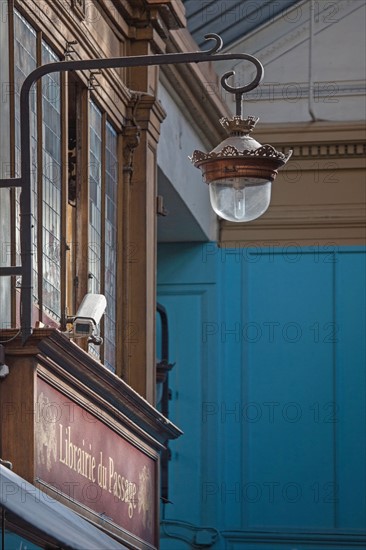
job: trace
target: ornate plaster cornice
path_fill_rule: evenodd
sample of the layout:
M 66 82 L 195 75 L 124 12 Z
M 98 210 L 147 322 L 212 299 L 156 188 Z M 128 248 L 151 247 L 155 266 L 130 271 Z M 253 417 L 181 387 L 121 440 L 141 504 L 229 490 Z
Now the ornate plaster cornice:
M 291 243 L 300 246 L 320 246 L 326 251 L 328 246 L 357 245 L 364 245 L 366 241 L 365 212 L 365 197 L 366 138 L 364 125 L 360 123 L 323 123 L 284 124 L 282 125 L 270 124 L 259 126 L 256 137 L 267 140 L 274 144 L 277 150 L 284 152 L 289 148 L 293 149 L 293 155 L 285 170 L 279 175 L 273 190 L 273 201 L 268 211 L 263 217 L 248 224 L 234 224 L 222 221 L 220 225 L 220 245 L 230 247 L 239 245 L 244 247 L 257 246 L 287 246 Z
M 366 152 L 366 130 L 363 123 L 323 123 L 276 124 L 264 124 L 259 127 L 256 133 L 260 139 L 265 139 L 273 143 L 279 151 L 284 152 L 290 147 L 293 151 L 293 159 L 352 159 L 364 159 Z
M 160 36 L 166 37 L 169 31 L 185 27 L 186 23 L 184 7 L 181 0 L 112 0 L 113 6 L 118 12 L 130 25 L 142 28 L 142 27 L 150 25 L 157 31 Z
M 340 140 L 339 142 L 327 143 L 322 142 L 318 143 L 311 142 L 299 144 L 293 146 L 293 159 L 329 159 L 364 158 L 366 154 L 366 143 L 358 142 L 347 142 Z M 284 153 L 288 148 L 289 144 L 277 144 L 276 146 L 278 150 Z

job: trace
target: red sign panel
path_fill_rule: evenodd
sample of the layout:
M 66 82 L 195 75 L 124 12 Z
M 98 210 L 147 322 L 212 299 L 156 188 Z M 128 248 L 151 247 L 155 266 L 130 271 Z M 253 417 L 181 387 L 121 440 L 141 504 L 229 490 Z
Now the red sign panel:
M 36 472 L 39 479 L 44 481 L 74 500 L 103 515 L 136 536 L 153 545 L 156 541 L 156 506 L 155 502 L 156 462 L 97 418 L 38 377 L 37 391 L 36 432 Z

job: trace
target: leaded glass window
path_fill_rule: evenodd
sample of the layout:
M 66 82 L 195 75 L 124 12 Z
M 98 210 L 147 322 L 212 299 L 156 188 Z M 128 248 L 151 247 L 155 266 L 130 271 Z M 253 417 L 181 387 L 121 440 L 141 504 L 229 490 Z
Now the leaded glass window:
M 15 105 L 15 176 L 20 177 L 20 94 L 21 86 L 27 75 L 37 67 L 37 39 L 36 32 L 18 12 L 14 9 L 14 83 Z M 33 242 L 34 246 L 33 267 L 34 284 L 33 291 L 36 300 L 38 297 L 38 280 L 37 257 L 37 226 L 36 222 L 37 216 L 37 119 L 36 87 L 34 85 L 33 90 L 30 94 L 30 126 L 31 148 L 31 162 L 32 170 L 31 174 L 32 196 L 32 211 L 34 218 L 34 225 Z M 19 201 L 20 191 L 17 190 L 16 212 L 17 228 L 16 241 L 17 257 L 17 261 L 20 262 L 20 232 Z
M 10 266 L 12 262 L 11 247 L 11 214 L 10 189 L 0 189 L 0 266 Z M 0 108 L 0 149 L 1 153 L 0 174 L 1 179 L 11 177 L 10 160 L 10 110 L 9 101 L 4 101 L 4 95 Z M 0 86 L 2 91 L 9 90 L 9 40 L 8 23 L 7 18 L 0 18 L 0 49 L 1 53 L 0 70 Z M 11 326 L 11 278 L 3 276 L 0 279 L 0 328 L 7 328 Z
M 108 306 L 99 328 L 104 340 L 102 347 L 93 344 L 89 346 L 90 353 L 103 362 L 107 368 L 114 371 L 116 363 L 117 242 L 118 133 L 107 119 L 107 113 L 102 112 L 78 79 L 74 77 L 75 90 L 71 93 L 65 88 L 72 81 L 60 77 L 59 73 L 51 73 L 36 84 L 30 94 L 31 120 L 31 174 L 34 247 L 33 267 L 34 273 L 34 299 L 38 306 L 38 319 L 48 324 L 59 323 L 68 315 L 73 315 L 84 292 L 105 294 Z M 14 86 L 14 101 L 9 109 L 11 122 L 11 134 L 14 138 L 15 149 L 11 163 L 13 176 L 20 176 L 20 90 L 25 77 L 38 66 L 59 60 L 50 45 L 43 40 L 44 33 L 33 28 L 17 10 L 13 8 L 14 18 L 14 73 L 9 74 L 9 80 Z M 20 239 L 19 191 L 11 206 L 9 215 L 16 218 L 16 243 L 12 242 L 12 254 L 17 253 L 19 263 Z M 79 225 L 76 221 L 88 217 L 88 222 L 83 231 L 82 242 L 88 239 L 87 249 L 77 249 Z M 68 158 L 64 139 L 69 139 L 75 165 L 70 171 L 71 162 Z M 62 105 L 62 98 L 72 97 L 74 104 L 66 113 L 67 101 Z M 86 118 L 89 126 L 89 147 L 81 147 L 87 140 Z M 89 108 L 88 117 L 82 115 Z
M 42 128 L 43 132 L 42 139 L 43 174 L 42 197 L 42 216 L 43 220 L 42 227 L 42 271 L 43 275 L 42 292 L 42 299 L 43 307 L 48 314 L 60 319 L 60 254 L 61 232 L 61 122 L 60 77 L 58 73 L 54 73 L 42 78 L 42 97 L 43 123 Z M 42 46 L 42 64 L 58 61 L 57 57 L 43 41 Z
M 89 178 L 89 251 L 88 255 L 89 277 L 89 292 L 96 293 L 100 293 L 101 273 L 101 230 L 101 211 L 102 189 L 102 181 L 101 177 L 102 171 L 102 114 L 93 102 L 90 102 L 90 147 Z
M 102 114 L 93 102 L 90 100 L 90 128 L 89 137 L 90 141 L 89 162 L 89 223 L 88 256 L 89 284 L 88 291 L 92 293 L 101 293 L 101 264 L 102 234 L 102 223 L 101 225 L 102 216 Z M 90 344 L 89 350 L 93 355 L 100 356 L 100 348 Z
M 42 126 L 37 125 L 37 94 L 39 90 L 35 85 L 30 95 L 31 115 L 31 153 L 32 171 L 31 175 L 34 248 L 33 264 L 34 276 L 34 297 L 48 316 L 57 320 L 61 318 L 60 295 L 60 252 L 61 230 L 61 124 L 60 76 L 56 73 L 44 77 L 41 81 L 41 108 Z M 20 176 L 20 108 L 19 99 L 21 86 L 26 76 L 39 65 L 58 60 L 57 56 L 45 42 L 41 40 L 41 59 L 37 60 L 37 34 L 31 25 L 14 9 L 14 71 L 15 105 L 14 109 L 15 119 L 15 173 Z M 18 191 L 16 208 L 17 212 L 17 251 L 20 251 L 19 232 L 20 228 L 19 215 L 19 193 Z M 42 154 L 41 167 L 38 150 L 41 146 Z M 40 256 L 38 248 L 42 244 L 42 253 Z M 37 136 L 37 130 L 41 130 L 42 136 Z M 40 188 L 38 178 L 42 178 Z M 38 177 L 37 166 L 40 173 Z
M 105 291 L 104 291 L 107 301 L 107 308 L 105 313 L 104 330 L 104 362 L 107 367 L 114 370 L 115 366 L 116 326 L 116 249 L 117 227 L 117 186 L 118 170 L 117 147 L 117 134 L 111 125 L 107 121 L 106 130 L 106 160 L 105 175 L 106 181 L 105 198 Z
M 89 351 L 103 360 L 105 366 L 111 370 L 115 370 L 116 336 L 116 276 L 117 204 L 117 182 L 118 178 L 117 159 L 117 134 L 112 126 L 94 103 L 90 100 L 90 124 L 89 137 L 90 141 L 89 162 L 89 234 L 88 257 L 89 282 L 88 291 L 94 293 L 103 293 L 107 300 L 107 307 L 102 323 L 104 343 L 101 354 L 99 348 L 93 345 L 89 345 Z

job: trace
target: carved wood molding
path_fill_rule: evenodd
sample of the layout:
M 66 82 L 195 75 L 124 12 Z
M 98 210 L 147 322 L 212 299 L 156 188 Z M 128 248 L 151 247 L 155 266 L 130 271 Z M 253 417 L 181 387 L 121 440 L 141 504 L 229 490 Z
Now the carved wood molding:
M 141 129 L 136 120 L 136 109 L 138 108 L 138 104 L 141 98 L 141 94 L 134 93 L 131 99 L 130 104 L 128 107 L 126 119 L 126 125 L 123 130 L 123 171 L 133 173 L 133 162 L 134 152 L 140 141 Z
M 166 26 L 170 29 L 177 29 L 186 27 L 185 9 L 183 4 L 181 0 L 146 0 L 150 10 L 156 9 L 160 11 L 160 15 L 163 19 Z
M 71 6 L 73 10 L 81 21 L 85 19 L 86 11 L 86 0 L 71 0 Z
M 108 24 L 108 32 L 103 35 L 103 41 L 97 39 L 101 33 L 93 32 L 99 29 L 103 19 L 102 13 L 98 12 L 95 3 L 90 0 L 85 0 L 86 16 L 82 20 L 72 6 L 72 0 L 66 0 L 62 1 L 46 0 L 40 3 L 35 0 L 27 0 L 27 3 L 21 2 L 22 13 L 30 24 L 40 29 L 51 48 L 60 53 L 61 58 L 67 49 L 67 45 L 77 40 L 70 57 L 72 59 L 87 59 L 126 54 L 126 37 L 128 33 L 128 25 L 124 22 L 124 32 L 118 32 L 115 28 L 115 22 L 113 18 L 117 12 L 113 8 L 111 0 L 106 0 L 109 10 L 109 21 L 113 20 L 113 24 Z M 105 69 L 98 78 L 100 86 L 94 92 L 102 109 L 107 111 L 110 118 L 116 129 L 121 130 L 121 121 L 125 116 L 125 107 L 130 98 L 130 94 L 125 84 L 125 78 L 123 70 L 119 71 L 115 69 Z M 79 71 L 77 75 L 84 85 L 88 86 L 88 72 Z M 118 50 L 111 53 L 106 46 L 115 43 L 118 38 L 119 43 Z M 98 4 L 98 9 L 103 7 Z
M 153 121 L 154 130 L 152 133 L 158 142 L 160 130 L 160 123 L 165 119 L 166 113 L 154 96 L 144 93 L 132 92 L 132 96 L 128 107 L 126 119 L 126 124 L 123 130 L 123 171 L 133 174 L 134 162 L 134 153 L 140 142 L 141 132 L 148 129 L 148 122 Z M 143 110 L 146 116 L 138 116 Z
M 75 386 L 83 385 L 84 391 L 87 390 L 100 397 L 101 401 L 116 409 L 137 426 L 144 430 L 162 444 L 168 439 L 178 437 L 181 433 L 177 427 L 164 417 L 160 413 L 123 381 L 112 373 L 101 364 L 72 342 L 63 334 L 55 329 L 50 336 L 39 343 L 40 352 L 37 359 L 62 378 L 67 379 Z
M 122 380 L 111 372 L 67 337 L 55 328 L 35 329 L 25 346 L 22 345 L 20 336 L 12 339 L 18 332 L 14 329 L 0 331 L 1 341 L 10 340 L 4 344 L 7 361 L 11 368 L 16 368 L 16 362 L 25 359 L 34 365 L 41 364 L 42 377 L 52 382 L 53 385 L 65 392 L 65 384 L 75 392 L 80 394 L 80 403 L 90 402 L 90 407 L 102 409 L 116 419 L 123 417 L 131 428 L 140 435 L 145 431 L 145 437 L 153 439 L 163 445 L 167 439 L 175 438 L 182 434 L 180 430 Z
M 37 378 L 46 382 L 68 399 L 110 428 L 123 438 L 142 450 L 150 457 L 156 459 L 156 451 L 163 447 L 157 443 L 157 441 L 129 419 L 128 416 L 119 411 L 116 407 L 101 399 L 104 395 L 99 395 L 89 388 L 87 394 L 83 383 L 70 377 L 65 373 L 61 373 L 57 367 L 50 359 L 42 357 L 41 362 L 37 366 Z

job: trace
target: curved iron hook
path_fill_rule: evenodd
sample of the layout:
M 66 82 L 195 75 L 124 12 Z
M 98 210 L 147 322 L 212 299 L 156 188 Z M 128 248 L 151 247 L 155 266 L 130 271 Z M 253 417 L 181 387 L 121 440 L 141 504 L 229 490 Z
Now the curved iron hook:
M 236 100 L 236 115 L 241 117 L 241 106 L 242 98 L 243 94 L 248 92 L 256 88 L 259 84 L 263 78 L 264 74 L 264 70 L 263 66 L 260 61 L 256 58 L 250 55 L 242 54 L 242 58 L 254 64 L 257 70 L 256 76 L 252 82 L 246 85 L 238 87 L 234 87 L 228 84 L 227 81 L 230 77 L 235 75 L 235 71 L 229 71 L 224 74 L 221 78 L 221 84 L 224 89 L 230 93 L 235 94 Z
M 225 83 L 230 74 L 225 75 L 224 82 L 226 90 L 236 94 L 237 110 L 240 116 L 241 108 L 241 95 L 258 84 L 263 75 L 263 69 L 258 60 L 246 54 L 232 53 L 218 53 L 222 47 L 222 38 L 213 33 L 205 35 L 206 40 L 213 39 L 216 45 L 207 51 L 180 53 L 157 54 L 111 58 L 106 58 L 58 61 L 37 67 L 27 76 L 22 85 L 20 96 L 21 144 L 21 178 L 0 179 L 0 187 L 21 187 L 22 191 L 20 196 L 21 206 L 21 243 L 22 265 L 8 268 L 0 268 L 0 275 L 22 275 L 22 288 L 21 303 L 22 309 L 21 322 L 22 340 L 24 344 L 32 333 L 32 312 L 33 264 L 32 259 L 33 251 L 32 228 L 33 221 L 32 210 L 32 201 L 30 177 L 31 170 L 30 129 L 30 96 L 32 85 L 43 76 L 57 72 L 70 72 L 101 69 L 125 68 L 185 64 L 217 61 L 244 60 L 251 62 L 257 67 L 257 76 L 251 84 L 237 90 Z
M 203 36 L 205 40 L 209 40 L 213 39 L 216 42 L 214 46 L 209 50 L 203 50 L 203 52 L 209 54 L 213 54 L 217 53 L 222 50 L 223 45 L 223 41 L 221 37 L 218 34 L 214 33 L 209 33 Z

